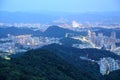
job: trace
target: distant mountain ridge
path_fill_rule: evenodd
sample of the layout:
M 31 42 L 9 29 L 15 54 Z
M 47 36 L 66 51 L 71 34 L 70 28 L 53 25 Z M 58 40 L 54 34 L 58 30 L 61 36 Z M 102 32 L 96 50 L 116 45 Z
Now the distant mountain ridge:
M 58 26 L 50 26 L 46 31 L 42 32 L 39 30 L 35 31 L 29 28 L 22 28 L 12 27 L 0 28 L 0 36 L 3 37 L 7 36 L 7 34 L 16 35 L 32 34 L 33 36 L 37 36 L 40 37 L 38 36 L 51 37 L 65 37 L 66 33 L 72 33 L 77 34 L 81 34 L 81 35 L 85 33 L 83 32 L 84 33 L 80 32 L 82 33 L 77 32 L 67 29 L 62 28 Z
M 44 36 L 55 37 L 65 37 L 66 33 L 80 34 L 81 33 L 77 32 L 67 29 L 62 28 L 58 26 L 50 26 L 43 34 Z
M 8 33 L 9 34 L 14 35 L 29 34 L 32 34 L 33 36 L 37 36 L 52 37 L 65 37 L 66 33 L 73 33 L 74 34 L 86 36 L 87 35 L 87 31 L 85 32 L 86 31 L 81 32 L 77 32 L 67 29 L 54 25 L 53 26 L 49 26 L 43 33 L 41 30 L 38 30 L 34 31 L 33 29 L 29 28 L 25 27 L 27 28 L 24 27 L 24 28 L 13 27 L 15 26 L 11 27 L 1 27 L 0 30 L 0 37 L 6 37 Z M 119 28 L 117 29 L 118 28 L 113 29 L 101 28 L 91 28 L 93 29 L 97 29 L 99 30 L 95 31 L 98 36 L 98 33 L 102 33 L 106 36 L 110 36 L 111 34 L 111 32 L 116 32 L 116 37 L 119 38 L 120 38 L 120 29 Z
M 42 32 L 40 30 L 34 31 L 32 29 L 28 28 L 24 28 L 10 27 L 6 27 L 4 28 L 0 28 L 0 37 L 7 37 L 8 34 L 15 35 L 15 36 L 18 35 L 30 34 L 36 36 L 38 36 L 42 34 Z
M 86 22 L 87 21 L 92 22 L 96 22 L 111 23 L 117 23 L 115 22 L 119 23 L 120 21 L 120 12 L 105 12 L 101 13 L 103 12 L 99 12 L 89 13 L 91 12 L 85 13 L 67 13 L 51 12 L 47 12 L 33 13 L 17 12 L 12 12 L 0 11 L 0 22 L 9 23 L 16 23 L 14 22 L 18 23 L 22 23 L 20 22 L 27 23 L 53 23 L 53 21 L 58 19 L 62 17 L 60 16 L 62 16 L 70 21 L 68 21 L 69 23 L 74 20 L 82 22 Z

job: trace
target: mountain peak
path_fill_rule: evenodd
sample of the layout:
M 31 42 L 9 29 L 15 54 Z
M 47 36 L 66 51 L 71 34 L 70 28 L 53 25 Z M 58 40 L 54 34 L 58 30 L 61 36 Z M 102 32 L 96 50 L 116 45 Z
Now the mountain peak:
M 51 30 L 58 29 L 65 29 L 63 28 L 62 28 L 56 25 L 55 25 L 48 27 L 46 31 L 49 30 L 50 30 L 53 29 Z
M 55 37 L 64 37 L 66 33 L 73 33 L 78 34 L 78 32 L 75 32 L 71 30 L 62 28 L 58 26 L 51 26 L 44 32 L 44 36 Z

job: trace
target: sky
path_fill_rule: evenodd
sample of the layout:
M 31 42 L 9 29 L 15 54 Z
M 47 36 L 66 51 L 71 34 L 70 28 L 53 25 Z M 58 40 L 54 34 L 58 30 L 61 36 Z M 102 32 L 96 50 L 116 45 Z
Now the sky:
M 0 11 L 4 11 L 17 12 L 17 11 L 22 12 L 35 12 L 46 11 L 61 12 L 76 12 L 74 13 L 78 12 L 76 13 L 81 12 L 106 12 L 111 11 L 109 12 L 116 11 L 120 11 L 120 0 L 0 0 Z

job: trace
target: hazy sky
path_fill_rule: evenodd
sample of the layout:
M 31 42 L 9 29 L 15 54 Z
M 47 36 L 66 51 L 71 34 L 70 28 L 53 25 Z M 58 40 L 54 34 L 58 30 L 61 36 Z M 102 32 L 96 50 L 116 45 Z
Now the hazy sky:
M 26 12 L 33 12 L 48 11 L 53 11 L 58 12 L 56 11 L 63 12 L 100 12 L 115 11 L 120 11 L 120 0 L 0 0 L 0 10 L 3 11 L 10 11 L 17 12 L 15 11 Z

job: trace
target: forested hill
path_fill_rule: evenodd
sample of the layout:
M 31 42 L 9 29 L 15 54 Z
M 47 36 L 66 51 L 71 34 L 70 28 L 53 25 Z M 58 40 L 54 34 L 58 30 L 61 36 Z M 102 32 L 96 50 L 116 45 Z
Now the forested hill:
M 115 80 L 117 77 L 119 80 L 119 76 L 120 72 L 118 69 L 117 73 L 111 73 L 110 76 L 102 76 L 99 71 L 99 67 L 96 63 L 88 62 L 90 61 L 85 61 L 80 59 L 78 53 L 75 53 L 71 52 L 71 50 L 76 52 L 78 50 L 74 50 L 74 48 L 69 49 L 69 52 L 67 49 L 68 47 L 61 46 L 53 44 L 54 45 L 50 45 L 43 48 L 42 49 L 30 50 L 22 55 L 17 57 L 11 58 L 12 59 L 8 61 L 1 58 L 0 59 L 0 80 L 109 80 Z M 99 50 L 91 50 L 94 51 L 94 52 Z M 54 49 L 52 50 L 48 50 L 48 48 L 50 49 Z M 56 47 L 56 49 L 53 48 Z M 80 51 L 79 53 L 81 53 Z M 64 51 L 65 50 L 67 51 Z
M 19 57 L 15 58 L 14 57 L 11 61 L 1 60 L 0 63 L 0 80 L 95 80 L 94 76 L 92 76 L 84 72 L 82 72 L 74 66 L 68 63 L 64 60 L 55 54 L 49 51 L 45 50 L 37 49 L 39 50 L 31 50 L 27 52 L 23 55 Z
M 80 49 L 72 47 L 67 47 L 62 45 L 54 44 L 50 44 L 52 45 L 44 46 L 43 48 L 51 51 L 56 53 L 57 54 L 64 56 L 67 55 L 74 57 L 73 56 L 77 58 L 77 57 L 82 56 L 89 56 L 87 57 L 93 60 L 99 60 L 101 58 L 105 57 L 109 57 L 120 60 L 120 56 L 118 56 L 112 52 L 104 50 L 96 49 L 94 48 Z

